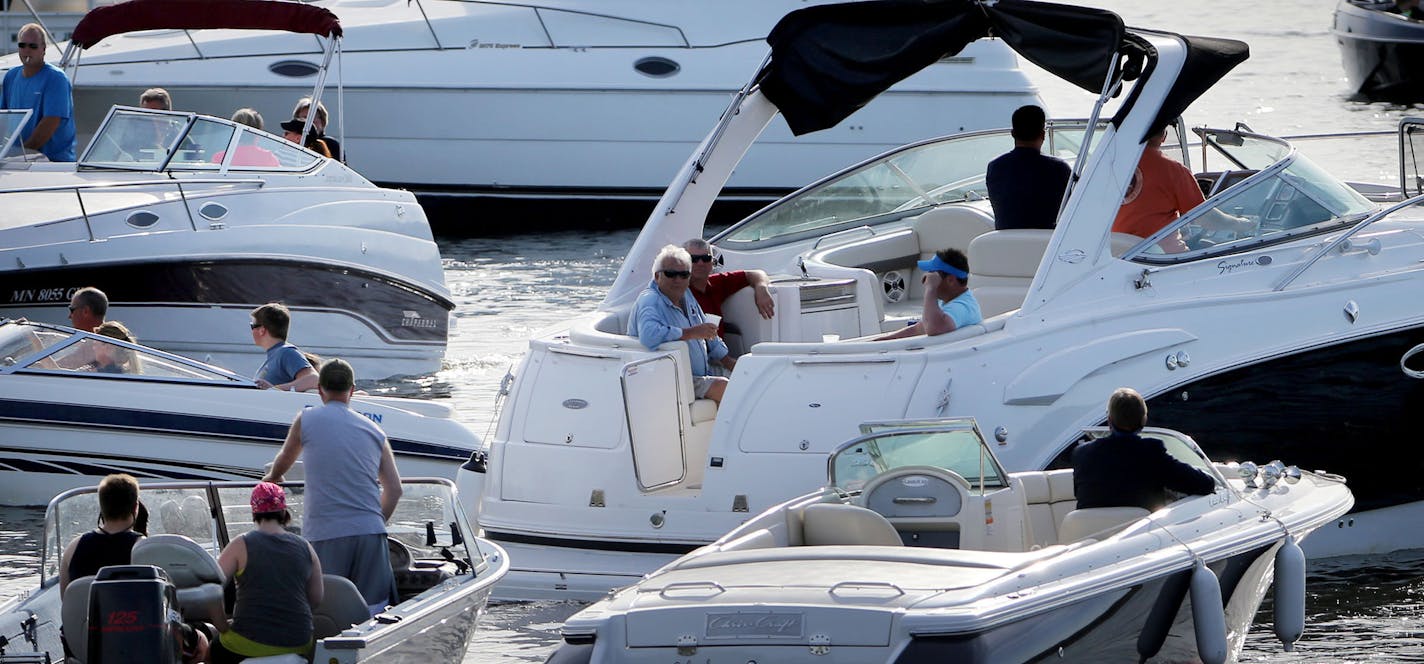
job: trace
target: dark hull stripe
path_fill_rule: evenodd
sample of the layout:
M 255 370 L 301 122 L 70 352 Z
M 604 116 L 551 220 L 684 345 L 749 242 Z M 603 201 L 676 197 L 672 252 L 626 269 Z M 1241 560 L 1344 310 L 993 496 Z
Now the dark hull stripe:
M 3 446 L 0 450 L 0 465 L 7 466 L 16 471 L 34 473 L 73 474 L 79 476 L 101 477 L 116 472 L 126 472 L 140 479 L 169 480 L 206 480 L 241 478 L 260 478 L 264 472 L 260 469 L 253 469 L 210 465 L 197 462 L 186 462 L 170 459 L 158 460 L 142 457 L 87 452 L 79 456 L 72 452 L 64 452 L 65 458 L 45 458 L 41 459 L 25 458 L 17 455 L 34 456 L 36 450 Z
M 85 430 L 100 428 L 143 430 L 150 433 L 189 437 L 219 437 L 243 439 L 256 442 L 279 445 L 284 441 L 290 425 L 199 415 L 172 413 L 109 407 L 0 399 L 0 420 L 44 426 L 72 427 Z M 469 457 L 470 451 L 461 448 L 394 438 L 389 438 L 391 446 L 395 454 L 421 456 L 464 463 Z
M 702 545 L 696 544 L 660 543 L 573 539 L 567 538 L 536 536 L 497 531 L 486 530 L 485 534 L 487 538 L 498 543 L 510 543 L 561 548 L 629 553 L 640 553 L 682 555 L 688 553 Z
M 416 285 L 354 267 L 342 267 L 311 261 L 268 259 L 215 259 L 193 260 L 175 258 L 138 262 L 122 262 L 0 271 L 0 309 L 54 306 L 60 323 L 66 318 L 64 308 L 73 292 L 86 285 L 102 284 L 114 307 L 155 303 L 204 306 L 231 305 L 252 308 L 268 302 L 282 302 L 290 307 L 349 311 L 375 323 L 382 335 L 398 341 L 446 342 L 448 335 L 448 314 L 455 306 L 448 297 Z

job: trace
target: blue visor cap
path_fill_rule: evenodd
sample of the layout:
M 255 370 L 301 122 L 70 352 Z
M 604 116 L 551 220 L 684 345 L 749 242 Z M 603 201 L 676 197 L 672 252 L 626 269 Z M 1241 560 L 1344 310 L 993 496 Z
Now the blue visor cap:
M 940 272 L 949 274 L 965 280 L 969 276 L 967 272 L 951 265 L 944 261 L 937 254 L 930 259 L 918 261 L 917 265 L 921 271 L 928 272 Z

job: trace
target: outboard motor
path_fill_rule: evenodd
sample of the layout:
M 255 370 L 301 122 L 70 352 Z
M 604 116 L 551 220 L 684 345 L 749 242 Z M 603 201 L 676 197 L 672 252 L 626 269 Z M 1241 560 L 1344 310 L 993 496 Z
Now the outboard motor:
M 88 664 L 179 664 L 182 659 L 182 619 L 177 606 L 176 591 L 163 569 L 149 565 L 104 566 L 97 574 L 89 592 L 88 645 Z

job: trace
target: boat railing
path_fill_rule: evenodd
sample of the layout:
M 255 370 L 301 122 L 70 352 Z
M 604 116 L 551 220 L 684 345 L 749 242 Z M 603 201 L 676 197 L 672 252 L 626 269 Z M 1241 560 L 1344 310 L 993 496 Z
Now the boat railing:
M 73 192 L 77 206 L 78 217 L 83 219 L 89 241 L 96 241 L 101 239 L 94 229 L 90 210 L 85 204 L 85 192 L 110 192 L 116 189 L 132 189 L 152 187 L 170 188 L 177 193 L 177 200 L 181 202 L 186 214 L 189 229 L 199 231 L 184 185 L 220 185 L 233 191 L 261 189 L 265 184 L 261 179 L 251 178 L 239 179 L 209 178 L 187 179 L 180 181 L 167 178 L 156 178 L 148 180 L 125 182 L 102 182 L 24 187 L 0 190 L 0 201 L 8 198 L 11 204 L 0 204 L 0 208 L 11 209 L 15 198 L 22 195 Z M 152 227 L 160 220 L 155 214 L 150 218 L 128 220 L 128 225 L 139 231 L 160 229 Z M 220 215 L 210 218 L 200 210 L 201 214 L 210 219 L 208 230 L 221 229 Z M 105 214 L 132 208 L 141 208 L 150 204 L 146 203 L 101 210 Z M 99 215 L 100 210 L 91 212 Z
M 1345 244 L 1355 235 L 1367 227 L 1382 219 L 1386 218 L 1398 211 L 1424 202 L 1424 194 L 1420 194 L 1389 207 L 1375 212 L 1367 216 L 1345 232 L 1330 241 L 1325 243 L 1307 260 L 1293 270 L 1274 287 L 1274 291 L 1282 291 L 1318 261 L 1323 257 L 1338 249 L 1349 250 L 1350 245 Z M 1371 253 L 1377 253 L 1378 248 L 1370 248 Z

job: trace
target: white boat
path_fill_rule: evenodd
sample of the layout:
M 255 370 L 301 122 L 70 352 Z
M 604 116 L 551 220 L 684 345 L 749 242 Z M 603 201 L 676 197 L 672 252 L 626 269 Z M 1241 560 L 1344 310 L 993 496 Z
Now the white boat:
M 62 603 L 57 581 L 61 554 L 70 540 L 93 527 L 99 512 L 94 486 L 57 495 L 46 511 L 38 584 L 32 590 L 0 605 L 0 663 L 65 662 L 60 640 L 61 624 L 78 657 L 68 661 L 116 661 L 120 646 L 109 638 L 122 631 L 124 654 L 161 652 L 173 622 L 212 622 L 213 616 L 224 616 L 222 574 L 215 557 L 233 536 L 252 529 L 249 499 L 253 482 L 142 482 L 140 498 L 151 510 L 148 538 L 134 545 L 133 565 L 103 568 L 98 575 L 72 581 Z M 475 536 L 449 480 L 407 478 L 402 481 L 403 495 L 388 525 L 388 541 L 401 602 L 372 617 L 355 585 L 342 577 L 326 574 L 324 601 L 314 609 L 315 662 L 461 662 L 493 587 L 508 570 L 508 560 L 501 547 Z M 150 618 L 127 630 L 101 629 L 85 605 L 96 599 L 112 613 L 133 613 Z M 302 483 L 285 483 L 295 532 L 300 532 Z M 95 637 L 78 643 L 75 634 L 91 634 Z M 165 662 L 158 657 L 125 661 Z
M 16 139 L 26 111 L 1 111 L 0 218 L 0 315 L 58 322 L 66 320 L 66 306 L 77 287 L 97 286 L 111 298 L 110 318 L 123 321 L 147 344 L 251 374 L 263 362 L 263 350 L 252 343 L 247 324 L 251 310 L 267 302 L 282 301 L 294 312 L 290 340 L 307 351 L 349 360 L 363 380 L 439 370 L 454 304 L 445 285 L 439 252 L 423 210 L 410 192 L 378 188 L 349 167 L 261 131 L 215 116 L 106 106 L 94 137 L 75 164 L 30 161 Z M 145 2 L 125 2 L 90 13 L 76 30 L 94 42 L 112 33 L 154 24 Z M 273 29 L 313 30 L 336 39 L 341 29 L 329 12 L 299 5 L 276 3 L 295 10 L 292 16 L 255 13 Z M 161 18 L 202 26 L 203 16 L 165 15 Z
M 1409 439 L 1420 360 L 1401 367 L 1424 343 L 1424 312 L 1412 304 L 1424 282 L 1424 218 L 1410 200 L 1383 208 L 1318 168 L 1287 142 L 1240 129 L 1200 131 L 1210 162 L 1197 149 L 1171 151 L 1192 166 L 1211 195 L 1206 203 L 1146 240 L 1109 231 L 1152 124 L 1177 116 L 1247 53 L 1245 43 L 1122 28 L 1117 16 L 1097 10 L 1003 1 L 969 10 L 1034 25 L 1014 47 L 1037 53 L 1038 61 L 1097 65 L 1055 73 L 1104 87 L 1091 119 L 1056 125 L 1051 147 L 1074 161 L 1076 182 L 1064 198 L 1056 230 L 995 231 L 982 179 L 986 162 L 1012 145 L 1004 132 L 957 135 L 882 155 L 811 186 L 711 238 L 725 269 L 762 269 L 773 275 L 776 317 L 762 321 L 745 290 L 724 304 L 724 318 L 741 330 L 728 343 L 744 348 L 721 404 L 693 399 L 685 344 L 649 350 L 623 332 L 635 297 L 649 282 L 649 266 L 660 247 L 702 235 L 708 208 L 745 149 L 775 114 L 865 103 L 864 96 L 768 94 L 793 75 L 830 87 L 836 73 L 782 72 L 799 61 L 775 51 L 761 82 L 737 99 L 648 220 L 599 310 L 531 340 L 527 355 L 509 380 L 488 458 L 461 475 L 485 533 L 509 547 L 516 565 L 501 594 L 596 596 L 714 539 L 765 508 L 820 485 L 822 460 L 859 421 L 973 414 L 994 437 L 997 455 L 1012 472 L 1058 466 L 1076 431 L 1104 422 L 1103 400 L 1117 387 L 1131 386 L 1149 398 L 1152 423 L 1194 433 L 1212 459 L 1282 459 L 1355 477 L 1375 473 L 1372 453 Z M 1424 494 L 1397 485 L 1366 483 L 1356 487 L 1357 511 L 1312 539 L 1306 552 L 1318 557 L 1424 547 L 1424 535 L 1396 524 L 1424 516 Z M 916 262 L 947 246 L 968 250 L 971 287 L 986 320 L 942 336 L 871 342 L 860 337 L 901 328 L 922 307 Z M 1260 224 L 1238 235 L 1202 236 L 1197 221 L 1216 208 L 1246 215 Z M 1182 228 L 1194 239 L 1190 252 L 1164 255 L 1156 242 Z M 786 19 L 816 38 L 819 7 Z M 1066 16 L 1076 35 L 1051 34 L 1054 16 Z M 1101 51 L 1050 52 L 1064 43 L 1095 44 Z M 1406 121 L 1405 148 L 1414 149 L 1416 121 Z M 836 7 L 855 26 L 854 3 Z M 1390 458 L 1417 458 L 1406 448 Z
M 339 14 L 345 33 L 339 60 L 345 95 L 325 97 L 332 114 L 327 134 L 341 139 L 350 165 L 375 182 L 433 193 L 503 197 L 627 197 L 656 200 L 716 114 L 766 54 L 765 33 L 782 14 L 807 4 L 801 0 L 727 0 L 719 2 L 650 2 L 646 0 L 543 0 L 520 3 L 474 0 L 335 0 L 311 3 Z M 89 50 L 71 71 L 80 134 L 90 132 L 110 105 L 134 103 L 141 90 L 157 85 L 171 91 L 177 108 L 226 117 L 237 107 L 255 107 L 271 122 L 287 119 L 321 65 L 321 48 L 309 36 L 227 30 L 196 32 L 165 30 L 124 35 Z M 855 115 L 830 132 L 795 141 L 785 126 L 776 127 L 753 153 L 761 157 L 737 172 L 727 193 L 769 199 L 825 174 L 833 165 L 849 163 L 922 136 L 997 126 L 1019 105 L 1038 102 L 1037 92 L 1003 45 L 987 41 L 925 70 L 888 93 L 879 108 Z M 12 56 L 0 60 L 0 70 L 16 63 Z
M 259 389 L 250 379 L 185 358 L 106 337 L 45 324 L 8 321 L 0 323 L 0 478 L 0 505 L 44 505 L 61 490 L 94 485 L 107 473 L 126 472 L 143 482 L 171 480 L 257 480 L 276 455 L 294 418 L 304 408 L 321 404 L 318 394 Z M 455 420 L 450 407 L 433 401 L 358 395 L 350 402 L 353 409 L 380 424 L 389 437 L 401 475 L 455 477 L 458 466 L 482 446 L 477 434 Z M 121 358 L 116 364 L 124 373 L 107 373 L 111 370 L 107 358 Z
M 1143 433 L 1164 441 L 1169 454 L 1216 478 L 1214 494 L 1185 497 L 1153 512 L 1137 507 L 1074 509 L 1072 469 L 1006 473 L 969 417 L 942 421 L 879 424 L 831 454 L 827 487 L 768 509 L 713 543 L 696 550 L 568 619 L 562 631 L 565 644 L 548 662 L 774 661 L 779 663 L 1038 662 L 1234 662 L 1266 593 L 1273 590 L 1274 630 L 1290 651 L 1305 627 L 1305 558 L 1296 542 L 1347 511 L 1353 500 L 1340 477 L 1274 467 L 1223 476 L 1186 435 L 1161 429 Z

